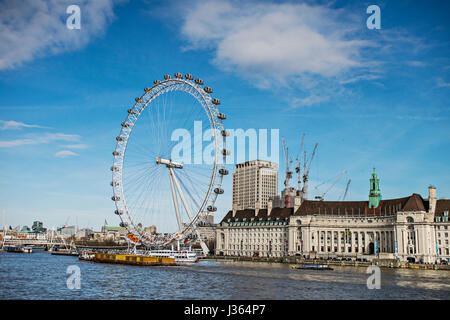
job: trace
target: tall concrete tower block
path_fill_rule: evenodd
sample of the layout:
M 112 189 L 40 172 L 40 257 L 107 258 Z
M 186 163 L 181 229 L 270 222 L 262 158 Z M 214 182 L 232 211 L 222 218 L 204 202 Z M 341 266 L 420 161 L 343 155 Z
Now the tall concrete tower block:
M 278 187 L 278 178 L 277 174 L 278 168 L 277 164 L 268 161 L 260 160 L 254 160 L 241 163 L 236 165 L 236 170 L 232 177 L 233 182 L 232 189 L 232 211 L 246 209 L 266 209 L 268 204 L 269 199 L 277 195 Z

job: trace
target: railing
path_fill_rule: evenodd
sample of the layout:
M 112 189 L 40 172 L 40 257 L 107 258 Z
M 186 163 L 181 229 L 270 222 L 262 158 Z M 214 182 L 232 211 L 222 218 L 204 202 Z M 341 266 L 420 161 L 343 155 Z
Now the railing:
M 46 239 L 5 239 L 3 243 L 4 247 L 8 246 L 19 245 L 61 245 L 65 243 L 61 240 L 53 239 L 55 240 L 50 241 Z

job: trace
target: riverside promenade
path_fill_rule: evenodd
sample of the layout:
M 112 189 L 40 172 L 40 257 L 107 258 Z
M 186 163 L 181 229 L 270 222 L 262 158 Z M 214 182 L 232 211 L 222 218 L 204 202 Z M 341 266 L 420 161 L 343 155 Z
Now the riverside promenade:
M 295 264 L 325 264 L 331 266 L 354 267 L 367 267 L 371 265 L 376 265 L 382 268 L 398 268 L 409 269 L 432 270 L 445 270 L 450 271 L 450 266 L 441 264 L 426 264 L 403 262 L 391 259 L 373 259 L 370 261 L 352 261 L 328 259 L 329 260 L 321 259 L 306 259 L 299 257 L 287 257 L 279 258 L 257 257 L 227 256 L 207 256 L 199 259 L 204 260 L 215 260 L 220 261 L 222 260 L 227 261 L 231 260 L 235 261 L 256 262 L 274 263 Z

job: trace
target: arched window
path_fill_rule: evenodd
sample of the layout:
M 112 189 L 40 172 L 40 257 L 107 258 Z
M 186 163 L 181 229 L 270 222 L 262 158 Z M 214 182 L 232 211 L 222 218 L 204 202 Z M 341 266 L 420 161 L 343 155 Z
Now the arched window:
M 408 227 L 409 230 L 414 230 L 414 224 L 413 226 L 414 220 L 412 217 L 407 217 L 407 223 L 410 224 Z

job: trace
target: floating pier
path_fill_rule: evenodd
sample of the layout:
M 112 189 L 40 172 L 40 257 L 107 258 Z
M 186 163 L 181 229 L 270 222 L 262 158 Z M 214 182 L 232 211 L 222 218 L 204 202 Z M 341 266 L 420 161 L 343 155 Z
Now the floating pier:
M 80 256 L 80 260 L 84 260 L 96 262 L 101 263 L 106 263 L 125 264 L 129 265 L 152 266 L 173 266 L 177 265 L 174 258 L 163 257 L 149 256 L 138 255 L 126 254 L 118 254 L 96 253 L 91 253 L 93 254 L 83 255 Z

